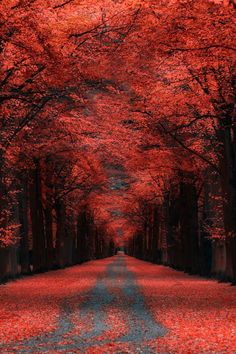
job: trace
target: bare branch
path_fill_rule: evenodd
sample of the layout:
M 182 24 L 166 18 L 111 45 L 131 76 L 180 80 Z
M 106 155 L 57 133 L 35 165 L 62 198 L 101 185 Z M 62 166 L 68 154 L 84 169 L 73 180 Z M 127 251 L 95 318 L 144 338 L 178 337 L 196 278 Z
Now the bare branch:
M 53 9 L 56 9 L 61 8 L 70 3 L 74 1 L 75 0 L 68 0 L 66 1 L 61 4 L 54 6 Z

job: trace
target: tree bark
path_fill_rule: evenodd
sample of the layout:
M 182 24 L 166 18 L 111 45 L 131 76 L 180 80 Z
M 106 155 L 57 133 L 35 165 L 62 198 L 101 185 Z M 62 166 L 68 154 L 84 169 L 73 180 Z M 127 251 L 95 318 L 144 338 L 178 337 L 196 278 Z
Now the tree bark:
M 29 232 L 28 221 L 28 209 L 29 205 L 28 190 L 28 180 L 26 175 L 24 175 L 20 178 L 21 182 L 22 191 L 19 196 L 19 210 L 20 232 L 20 242 L 19 257 L 21 269 L 21 274 L 26 274 L 30 273 L 29 249 L 29 243 L 28 236 Z
M 32 249 L 33 257 L 33 271 L 35 272 L 44 271 L 46 268 L 46 255 L 44 225 L 43 209 L 42 204 L 41 181 L 40 161 L 35 159 L 35 168 L 32 172 L 30 186 L 30 211 L 32 228 L 33 246 L 33 251 Z

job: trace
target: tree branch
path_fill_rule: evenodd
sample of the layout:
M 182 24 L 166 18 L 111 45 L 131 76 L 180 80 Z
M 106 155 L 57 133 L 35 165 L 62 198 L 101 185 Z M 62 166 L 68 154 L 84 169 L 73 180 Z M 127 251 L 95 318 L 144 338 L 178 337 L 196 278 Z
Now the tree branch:
M 54 6 L 53 9 L 56 9 L 61 8 L 70 3 L 74 1 L 75 0 L 68 0 L 66 1 L 61 4 Z

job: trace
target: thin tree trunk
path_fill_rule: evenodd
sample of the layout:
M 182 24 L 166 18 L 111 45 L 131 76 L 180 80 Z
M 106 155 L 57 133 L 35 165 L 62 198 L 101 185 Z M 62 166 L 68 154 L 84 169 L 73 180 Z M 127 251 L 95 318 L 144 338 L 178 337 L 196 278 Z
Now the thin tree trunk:
M 22 192 L 20 193 L 19 200 L 19 210 L 20 232 L 20 247 L 19 251 L 21 271 L 22 274 L 26 274 L 30 273 L 29 249 L 29 243 L 28 236 L 29 232 L 28 223 L 28 209 L 29 205 L 28 200 L 28 183 L 27 176 L 23 175 L 21 179 Z
M 29 191 L 30 199 L 30 211 L 32 228 L 33 246 L 33 251 L 32 249 L 33 257 L 33 272 L 44 271 L 46 268 L 46 255 L 44 227 L 43 209 L 42 205 L 41 184 L 41 180 L 40 161 L 35 159 L 35 168 L 32 172 L 32 179 L 30 183 L 30 193 Z

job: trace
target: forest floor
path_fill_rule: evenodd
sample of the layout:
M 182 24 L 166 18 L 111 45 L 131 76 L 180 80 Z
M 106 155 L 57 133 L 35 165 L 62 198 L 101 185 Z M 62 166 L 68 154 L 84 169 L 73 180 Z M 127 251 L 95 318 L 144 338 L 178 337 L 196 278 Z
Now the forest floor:
M 104 260 L 93 261 L 69 268 L 28 277 L 0 286 L 0 353 L 136 353 L 236 353 L 236 288 L 216 281 L 188 275 L 166 267 L 144 262 L 121 254 Z

